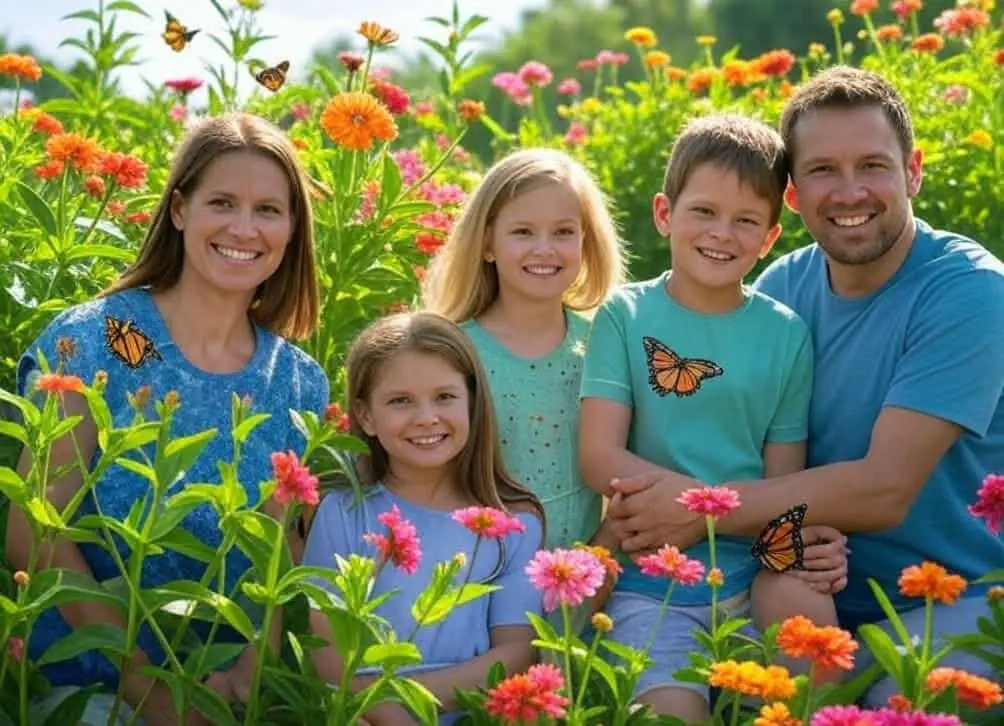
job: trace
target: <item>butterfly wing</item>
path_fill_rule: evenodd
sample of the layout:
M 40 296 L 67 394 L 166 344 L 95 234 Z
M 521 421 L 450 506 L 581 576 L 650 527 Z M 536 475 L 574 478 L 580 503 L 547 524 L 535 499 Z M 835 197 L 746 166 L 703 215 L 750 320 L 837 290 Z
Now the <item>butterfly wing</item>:
M 705 379 L 719 376 L 723 374 L 723 369 L 712 361 L 701 359 L 688 359 L 680 360 L 680 370 L 679 379 L 676 389 L 677 395 L 686 396 L 691 395 L 697 391 Z
M 649 374 L 649 384 L 656 393 L 663 396 L 675 391 L 680 371 L 679 364 L 680 359 L 675 353 L 660 341 L 646 335 L 642 340 L 646 355 Z
M 751 552 L 765 567 L 775 572 L 782 573 L 792 569 L 804 569 L 803 555 L 804 549 L 801 532 L 807 505 L 801 503 L 771 521 L 762 531 L 752 547 Z
M 182 51 L 185 47 L 194 37 L 200 31 L 197 29 L 189 31 L 177 18 L 165 10 L 165 19 L 166 17 L 165 29 L 161 36 L 167 45 L 177 52 Z
M 288 61 L 283 61 L 276 66 L 272 67 L 268 67 L 258 72 L 255 76 L 256 80 L 264 87 L 273 92 L 277 91 L 284 85 L 290 65 Z
M 150 358 L 162 360 L 151 339 L 144 333 L 134 326 L 133 321 L 124 321 L 106 315 L 106 326 L 105 337 L 106 345 L 115 357 L 129 367 L 135 369 L 140 367 Z

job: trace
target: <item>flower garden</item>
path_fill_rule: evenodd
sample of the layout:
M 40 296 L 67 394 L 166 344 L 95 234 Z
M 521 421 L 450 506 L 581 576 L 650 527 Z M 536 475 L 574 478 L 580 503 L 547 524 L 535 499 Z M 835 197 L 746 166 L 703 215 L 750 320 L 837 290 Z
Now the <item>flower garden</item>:
M 309 444 L 301 461 L 276 455 L 265 491 L 292 508 L 317 503 L 319 481 L 341 472 L 361 444 L 345 432 L 343 359 L 349 343 L 369 320 L 417 304 L 421 275 L 488 161 L 465 149 L 465 137 L 478 125 L 491 132 L 495 157 L 522 146 L 543 145 L 565 149 L 584 162 L 604 187 L 630 246 L 633 277 L 653 276 L 666 265 L 666 250 L 649 228 L 649 201 L 660 180 L 674 130 L 692 116 L 726 109 L 775 123 L 786 98 L 802 78 L 835 63 L 851 63 L 887 74 L 909 102 L 927 173 L 914 210 L 925 220 L 974 237 L 1004 256 L 1004 19 L 992 0 L 962 0 L 927 29 L 917 23 L 920 0 L 853 0 L 827 15 L 834 35 L 804 49 L 779 49 L 751 59 L 717 48 L 715 37 L 698 37 L 704 55 L 692 68 L 677 67 L 647 27 L 625 29 L 624 44 L 582 60 L 574 77 L 558 78 L 538 60 L 494 72 L 491 91 L 506 98 L 509 122 L 493 119 L 469 88 L 481 72 L 466 59 L 470 36 L 487 18 L 441 18 L 442 37 L 433 41 L 443 73 L 440 92 L 422 97 L 398 84 L 379 64 L 379 53 L 399 40 L 396 31 L 372 21 L 358 28 L 358 51 L 341 53 L 338 67 L 311 67 L 300 84 L 252 55 L 265 36 L 255 19 L 258 2 L 213 0 L 231 62 L 205 78 L 171 79 L 142 102 L 116 93 L 113 78 L 137 54 L 139 38 L 115 30 L 117 15 L 147 13 L 128 0 L 113 0 L 72 14 L 91 29 L 73 39 L 92 72 L 73 76 L 23 55 L 0 55 L 0 71 L 26 99 L 43 73 L 56 78 L 69 94 L 40 104 L 17 102 L 0 122 L 0 353 L 0 493 L 28 516 L 36 540 L 31 567 L 9 574 L 0 595 L 0 725 L 75 723 L 94 688 L 74 690 L 49 714 L 33 710 L 33 698 L 48 689 L 39 667 L 97 649 L 116 664 L 127 664 L 142 625 L 152 630 L 168 658 L 146 674 L 169 685 L 178 708 L 195 709 L 215 724 L 349 724 L 383 700 L 403 702 L 420 723 L 437 723 L 432 694 L 398 672 L 423 658 L 411 639 L 390 631 L 368 595 L 381 567 L 407 568 L 421 552 L 420 533 L 399 517 L 386 517 L 386 531 L 372 533 L 373 557 L 343 560 L 331 571 L 295 565 L 281 522 L 250 506 L 236 475 L 240 446 L 261 422 L 245 400 L 233 399 L 232 429 L 172 439 L 170 426 L 178 397 L 155 402 L 157 418 L 137 414 L 132 426 L 114 428 L 102 395 L 103 384 L 52 373 L 39 381 L 45 400 L 11 394 L 18 357 L 58 311 L 95 297 L 132 260 L 167 174 L 170 157 L 190 118 L 239 106 L 280 124 L 297 146 L 311 183 L 322 299 L 321 330 L 300 345 L 326 368 L 333 397 L 326 416 L 293 415 Z M 761 726 L 1004 723 L 1004 587 L 988 588 L 991 617 L 951 644 L 989 661 L 999 675 L 995 682 L 942 666 L 929 632 L 919 642 L 866 625 L 857 636 L 793 617 L 753 641 L 737 634 L 743 622 L 724 618 L 710 635 L 695 636 L 695 653 L 684 677 L 718 688 L 713 722 Z M 603 550 L 539 551 L 528 573 L 553 616 L 533 622 L 544 659 L 523 674 L 494 671 L 483 688 L 457 694 L 467 723 L 677 724 L 631 707 L 630 693 L 648 657 L 604 637 L 618 625 L 600 612 L 591 619 L 596 637 L 583 642 L 572 625 L 576 610 L 618 566 Z M 126 522 L 100 516 L 73 519 L 78 497 L 61 512 L 45 499 L 47 467 L 16 472 L 17 453 L 25 446 L 35 462 L 47 462 L 52 443 L 79 422 L 59 415 L 60 396 L 68 390 L 84 395 L 102 443 L 98 462 L 83 474 L 82 498 L 111 463 L 131 459 L 150 483 L 149 507 L 137 507 Z M 25 641 L 42 611 L 82 600 L 98 601 L 121 611 L 129 627 L 88 626 L 60 641 L 35 662 L 26 656 Z M 122 537 L 132 549 L 114 582 L 99 584 L 75 572 L 48 568 L 36 554 L 56 537 L 102 545 Z M 464 553 L 440 565 L 412 612 L 420 626 L 435 625 L 455 607 L 490 593 L 492 587 L 463 580 Z M 956 602 L 967 588 L 1004 581 L 1004 568 L 970 584 L 934 563 L 918 563 L 899 575 L 900 592 L 928 607 Z M 238 460 L 220 463 L 221 481 L 166 495 L 168 486 L 201 452 L 212 435 L 233 437 Z M 322 683 L 311 664 L 310 601 L 327 617 L 346 665 L 341 688 Z M 171 548 L 206 562 L 204 579 L 144 589 L 138 576 L 144 559 Z M 259 652 L 249 700 L 230 703 L 206 685 L 205 678 L 250 645 Z M 666 580 L 667 593 L 708 577 L 711 567 L 667 547 L 641 563 L 646 574 Z M 201 545 L 175 526 L 195 506 L 211 506 L 221 519 L 224 538 L 218 549 Z M 1004 507 L 1004 477 L 990 476 L 970 510 L 998 532 Z M 484 540 L 503 536 L 519 524 L 497 511 L 458 512 L 453 516 Z M 881 673 L 893 676 L 901 692 L 884 710 L 866 712 L 851 704 Z M 223 592 L 214 577 L 233 547 L 254 563 L 238 592 Z M 807 242 L 797 217 L 786 211 L 776 256 Z M 866 649 L 877 665 L 837 685 L 817 683 L 820 672 L 849 671 Z M 242 636 L 192 644 L 193 622 Z M 234 74 L 255 74 L 261 87 L 239 104 Z M 794 675 L 776 662 L 781 654 L 811 664 L 808 675 Z M 618 83 L 618 68 L 640 63 L 646 80 Z M 282 620 L 282 647 L 271 649 L 267 636 L 274 617 Z M 347 688 L 363 666 L 380 671 L 361 688 Z M 190 93 L 208 87 L 208 108 L 192 107 Z M 315 583 L 319 577 L 341 595 L 334 601 Z M 874 594 L 896 621 L 884 592 Z M 896 22 L 876 21 L 888 8 Z

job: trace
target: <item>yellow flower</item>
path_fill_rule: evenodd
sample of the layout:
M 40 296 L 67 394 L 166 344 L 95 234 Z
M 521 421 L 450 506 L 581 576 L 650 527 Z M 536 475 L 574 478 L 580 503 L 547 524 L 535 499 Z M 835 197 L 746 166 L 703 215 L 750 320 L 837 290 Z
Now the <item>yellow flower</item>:
M 582 100 L 581 106 L 583 113 L 593 113 L 599 111 L 602 107 L 602 102 L 598 99 L 594 97 L 588 97 Z
M 644 57 L 644 62 L 646 67 L 654 69 L 664 67 L 669 65 L 671 61 L 671 56 L 663 51 L 653 50 L 647 52 Z
M 993 145 L 993 138 L 987 131 L 980 129 L 973 132 L 963 139 L 964 143 L 972 145 L 986 151 L 991 149 Z
M 841 25 L 844 21 L 844 15 L 839 9 L 835 8 L 828 12 L 826 18 L 828 22 L 832 25 Z
M 261 9 L 264 5 L 263 0 L 237 0 L 239 6 L 247 10 L 252 11 L 257 11 Z
M 609 632 L 613 627 L 613 621 L 607 614 L 600 612 L 596 612 L 591 619 L 592 626 L 597 632 L 604 633 Z
M 657 42 L 657 37 L 653 30 L 647 27 L 639 26 L 630 29 L 625 32 L 624 37 L 626 40 L 642 48 L 650 48 L 655 46 Z
M 717 37 L 712 35 L 701 35 L 696 37 L 696 41 L 699 46 L 705 47 L 709 47 L 714 45 L 717 41 Z
M 370 45 L 378 47 L 383 46 L 387 46 L 397 41 L 399 37 L 398 33 L 375 22 L 371 21 L 363 21 L 357 32 L 365 38 Z

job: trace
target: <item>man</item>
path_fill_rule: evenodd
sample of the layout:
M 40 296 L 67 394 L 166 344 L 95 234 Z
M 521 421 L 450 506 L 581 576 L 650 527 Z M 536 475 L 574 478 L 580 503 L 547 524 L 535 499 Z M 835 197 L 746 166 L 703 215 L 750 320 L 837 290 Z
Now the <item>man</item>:
M 794 309 L 812 330 L 816 358 L 807 470 L 767 481 L 709 482 L 738 489 L 743 505 L 717 525 L 724 534 L 756 535 L 767 522 L 796 503 L 808 504 L 806 523 L 828 524 L 849 534 L 848 587 L 835 597 L 841 622 L 848 629 L 885 619 L 867 582 L 872 578 L 885 590 L 912 634 L 923 634 L 923 600 L 901 596 L 896 583 L 902 568 L 931 560 L 970 581 L 1004 564 L 1004 540 L 967 512 L 985 475 L 1004 471 L 1004 265 L 979 244 L 949 232 L 937 231 L 913 216 L 911 201 L 921 187 L 922 153 L 914 147 L 911 118 L 899 93 L 877 74 L 840 66 L 814 76 L 792 96 L 780 126 L 789 154 L 791 182 L 785 200 L 801 217 L 817 243 L 777 259 L 757 280 L 756 287 Z M 700 483 L 666 470 L 640 466 L 632 471 L 603 471 L 601 476 L 618 479 L 609 511 L 625 552 L 632 552 L 668 543 L 686 547 L 704 538 L 704 522 L 674 501 L 681 490 Z M 935 635 L 975 632 L 977 617 L 988 611 L 980 586 L 969 585 L 960 604 L 936 608 Z M 957 652 L 946 663 L 989 675 L 989 664 Z M 870 692 L 866 702 L 876 706 L 895 690 L 888 679 Z M 602 432 L 581 431 L 583 441 L 603 441 Z

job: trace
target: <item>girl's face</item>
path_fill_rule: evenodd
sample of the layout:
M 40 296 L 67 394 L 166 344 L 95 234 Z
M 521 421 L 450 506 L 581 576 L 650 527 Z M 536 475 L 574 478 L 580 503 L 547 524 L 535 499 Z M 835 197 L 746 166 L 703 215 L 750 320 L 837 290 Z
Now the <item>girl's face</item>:
M 186 199 L 176 192 L 171 205 L 171 217 L 174 224 L 184 235 L 184 263 L 182 277 L 221 292 L 252 295 L 257 287 L 274 273 L 281 263 L 293 231 L 290 185 L 283 168 L 275 161 L 259 153 L 239 151 L 224 153 L 206 168 L 198 185 Z
M 519 195 L 504 205 L 490 229 L 485 259 L 495 264 L 498 274 L 501 296 L 512 299 L 558 302 L 578 275 L 581 265 L 584 233 L 580 200 L 574 190 L 566 183 L 549 183 Z
M 362 429 L 367 435 L 377 437 L 388 455 L 391 470 L 397 477 L 407 479 L 410 474 L 420 474 L 424 477 L 444 470 L 463 451 L 470 434 L 469 396 L 463 375 L 439 356 L 404 350 L 382 364 L 376 375 L 376 382 L 367 400 L 356 402 L 356 415 Z

